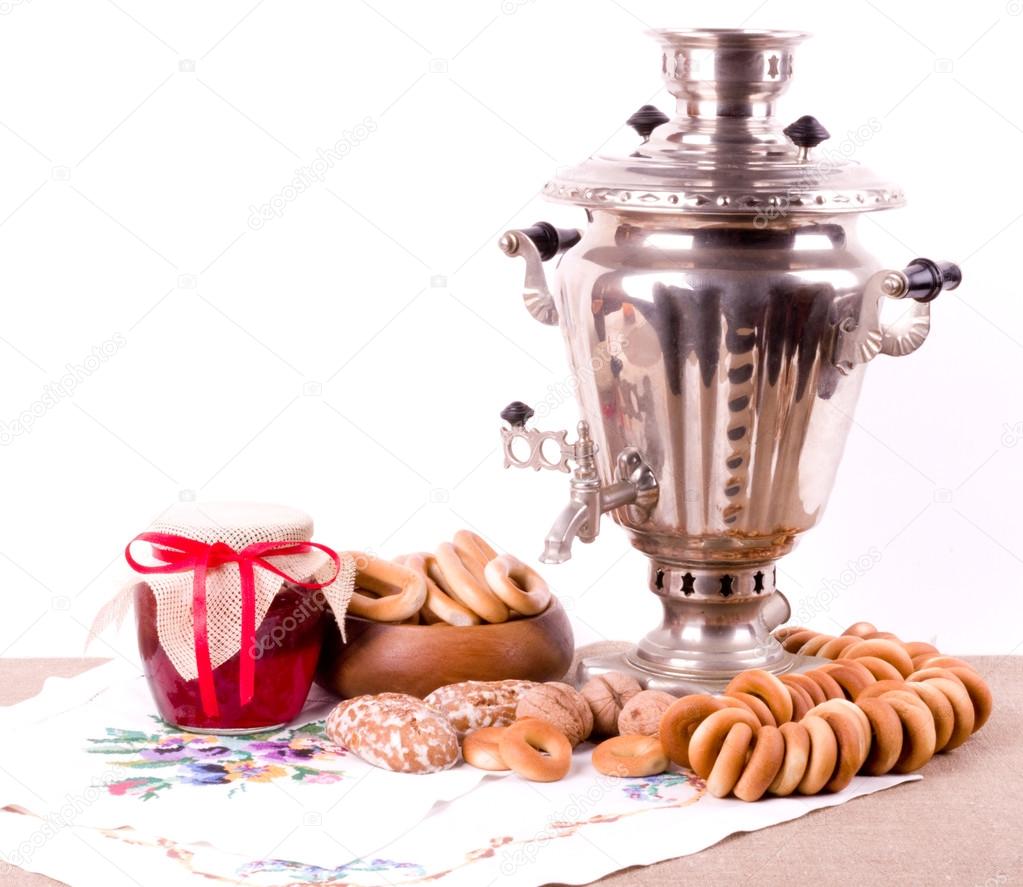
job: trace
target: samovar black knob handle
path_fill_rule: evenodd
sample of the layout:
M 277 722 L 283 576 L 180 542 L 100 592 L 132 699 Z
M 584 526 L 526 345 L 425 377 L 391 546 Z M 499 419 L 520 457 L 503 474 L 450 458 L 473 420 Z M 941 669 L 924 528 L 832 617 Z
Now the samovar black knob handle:
M 809 115 L 804 115 L 785 128 L 783 132 L 799 149 L 799 160 L 806 160 L 809 150 L 815 147 L 826 139 L 830 138 L 830 134 L 824 126 L 815 118 Z
M 653 130 L 659 126 L 669 121 L 669 117 L 655 106 L 647 104 L 638 109 L 626 122 L 637 132 L 644 141 L 648 139 Z
M 540 221 L 529 227 L 505 233 L 499 242 L 500 249 L 508 255 L 518 255 L 520 237 L 524 236 L 534 244 L 541 260 L 546 261 L 575 245 L 581 238 L 581 232 L 576 229 L 560 229 L 545 221 Z
M 901 272 L 889 275 L 883 282 L 882 286 L 886 295 L 895 298 L 911 298 L 919 302 L 930 302 L 943 290 L 952 290 L 960 285 L 962 278 L 962 272 L 958 265 L 950 262 L 936 261 L 921 257 L 913 260 Z
M 504 408 L 500 414 L 501 418 L 513 428 L 524 428 L 525 424 L 534 414 L 534 410 L 528 405 L 520 401 L 514 401 Z

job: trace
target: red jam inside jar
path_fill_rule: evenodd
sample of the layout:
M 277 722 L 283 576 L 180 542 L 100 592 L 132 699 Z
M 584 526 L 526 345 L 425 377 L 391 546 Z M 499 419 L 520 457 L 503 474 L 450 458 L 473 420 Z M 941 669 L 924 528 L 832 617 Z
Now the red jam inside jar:
M 282 726 L 298 715 L 310 690 L 321 648 L 324 626 L 329 610 L 321 591 L 304 589 L 285 582 L 257 630 L 253 698 L 243 706 L 239 700 L 239 663 L 246 650 L 242 650 L 213 670 L 218 710 L 216 716 L 207 715 L 202 706 L 198 679 L 186 680 L 179 674 L 160 643 L 157 628 L 157 607 L 155 597 L 147 585 L 138 585 L 134 593 L 139 647 L 149 685 L 161 718 L 174 726 L 207 732 L 254 732 Z

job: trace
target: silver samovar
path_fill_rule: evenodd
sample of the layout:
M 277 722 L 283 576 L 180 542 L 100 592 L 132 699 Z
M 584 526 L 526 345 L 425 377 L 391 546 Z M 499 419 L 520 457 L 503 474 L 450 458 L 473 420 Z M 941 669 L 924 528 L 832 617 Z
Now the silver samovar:
M 502 411 L 505 466 L 571 472 L 570 501 L 547 535 L 542 561 L 555 564 L 569 559 L 573 540 L 594 541 L 603 512 L 610 512 L 649 561 L 649 587 L 663 601 L 664 621 L 628 653 L 584 660 L 579 678 L 611 670 L 630 671 L 647 686 L 680 692 L 719 687 L 739 670 L 756 666 L 777 673 L 806 667 L 812 660 L 787 654 L 769 632 L 789 617 L 789 605 L 777 588 L 776 563 L 822 515 L 842 453 L 867 363 L 879 353 L 899 357 L 917 349 L 929 333 L 930 300 L 961 281 L 957 266 L 920 258 L 900 270 L 882 269 L 856 238 L 859 214 L 898 207 L 905 202 L 900 188 L 851 161 L 816 148 L 829 133 L 808 115 L 781 129 L 772 112 L 793 73 L 793 51 L 806 34 L 741 30 L 659 30 L 663 77 L 677 104 L 673 118 L 645 105 L 628 120 L 641 139 L 629 156 L 595 156 L 545 185 L 547 198 L 584 208 L 589 223 L 582 231 L 558 229 L 545 222 L 503 234 L 501 250 L 525 260 L 524 304 L 535 320 L 562 328 L 583 419 L 571 444 L 565 431 L 543 431 L 527 426 L 533 410 L 519 401 Z M 556 276 L 549 283 L 542 263 L 559 256 Z

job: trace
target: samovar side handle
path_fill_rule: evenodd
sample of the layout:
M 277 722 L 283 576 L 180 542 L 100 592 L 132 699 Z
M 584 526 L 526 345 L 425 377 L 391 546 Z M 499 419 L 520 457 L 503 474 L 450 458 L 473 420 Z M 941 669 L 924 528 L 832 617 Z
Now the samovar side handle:
M 848 374 L 856 365 L 868 362 L 880 353 L 892 356 L 903 356 L 916 350 L 926 340 L 930 327 L 930 303 L 941 291 L 955 289 L 962 280 L 961 269 L 951 262 L 937 262 L 924 258 L 916 258 L 901 271 L 883 270 L 876 273 L 867 281 L 859 318 L 849 317 L 840 324 L 836 342 L 834 363 L 841 373 Z M 910 307 L 891 323 L 881 323 L 881 304 L 885 298 L 912 301 Z
M 559 319 L 556 305 L 548 285 L 543 263 L 578 243 L 582 233 L 576 229 L 559 229 L 547 222 L 541 221 L 527 228 L 506 231 L 500 240 L 499 245 L 503 252 L 510 257 L 521 256 L 526 262 L 523 297 L 527 310 L 536 320 L 548 325 L 556 325 Z

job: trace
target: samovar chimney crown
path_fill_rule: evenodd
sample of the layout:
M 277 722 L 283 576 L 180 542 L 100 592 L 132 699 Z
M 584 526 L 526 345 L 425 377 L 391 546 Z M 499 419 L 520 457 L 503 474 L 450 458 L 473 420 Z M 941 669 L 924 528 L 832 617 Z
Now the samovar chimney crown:
M 661 29 L 648 32 L 661 46 L 661 75 L 676 103 L 670 116 L 655 105 L 644 104 L 626 121 L 643 140 L 628 153 L 597 153 L 578 165 L 562 168 L 543 188 L 549 199 L 591 209 L 644 213 L 755 217 L 758 227 L 766 227 L 782 215 L 796 217 L 872 212 L 901 206 L 905 200 L 899 186 L 841 152 L 828 152 L 819 146 L 830 135 L 822 123 L 808 114 L 786 124 L 775 116 L 775 103 L 788 87 L 793 74 L 795 49 L 810 35 L 797 31 L 733 29 Z M 501 245 L 508 255 L 521 254 L 510 239 Z M 554 311 L 543 307 L 544 316 L 553 319 Z M 547 248 L 545 238 L 537 239 L 538 248 Z M 872 132 L 877 121 L 867 121 Z
M 810 35 L 805 33 L 789 31 L 732 29 L 660 29 L 649 32 L 662 46 L 662 73 L 669 92 L 676 98 L 679 116 L 700 117 L 765 118 L 772 116 L 775 101 L 787 88 L 793 73 L 793 56 L 796 46 Z

